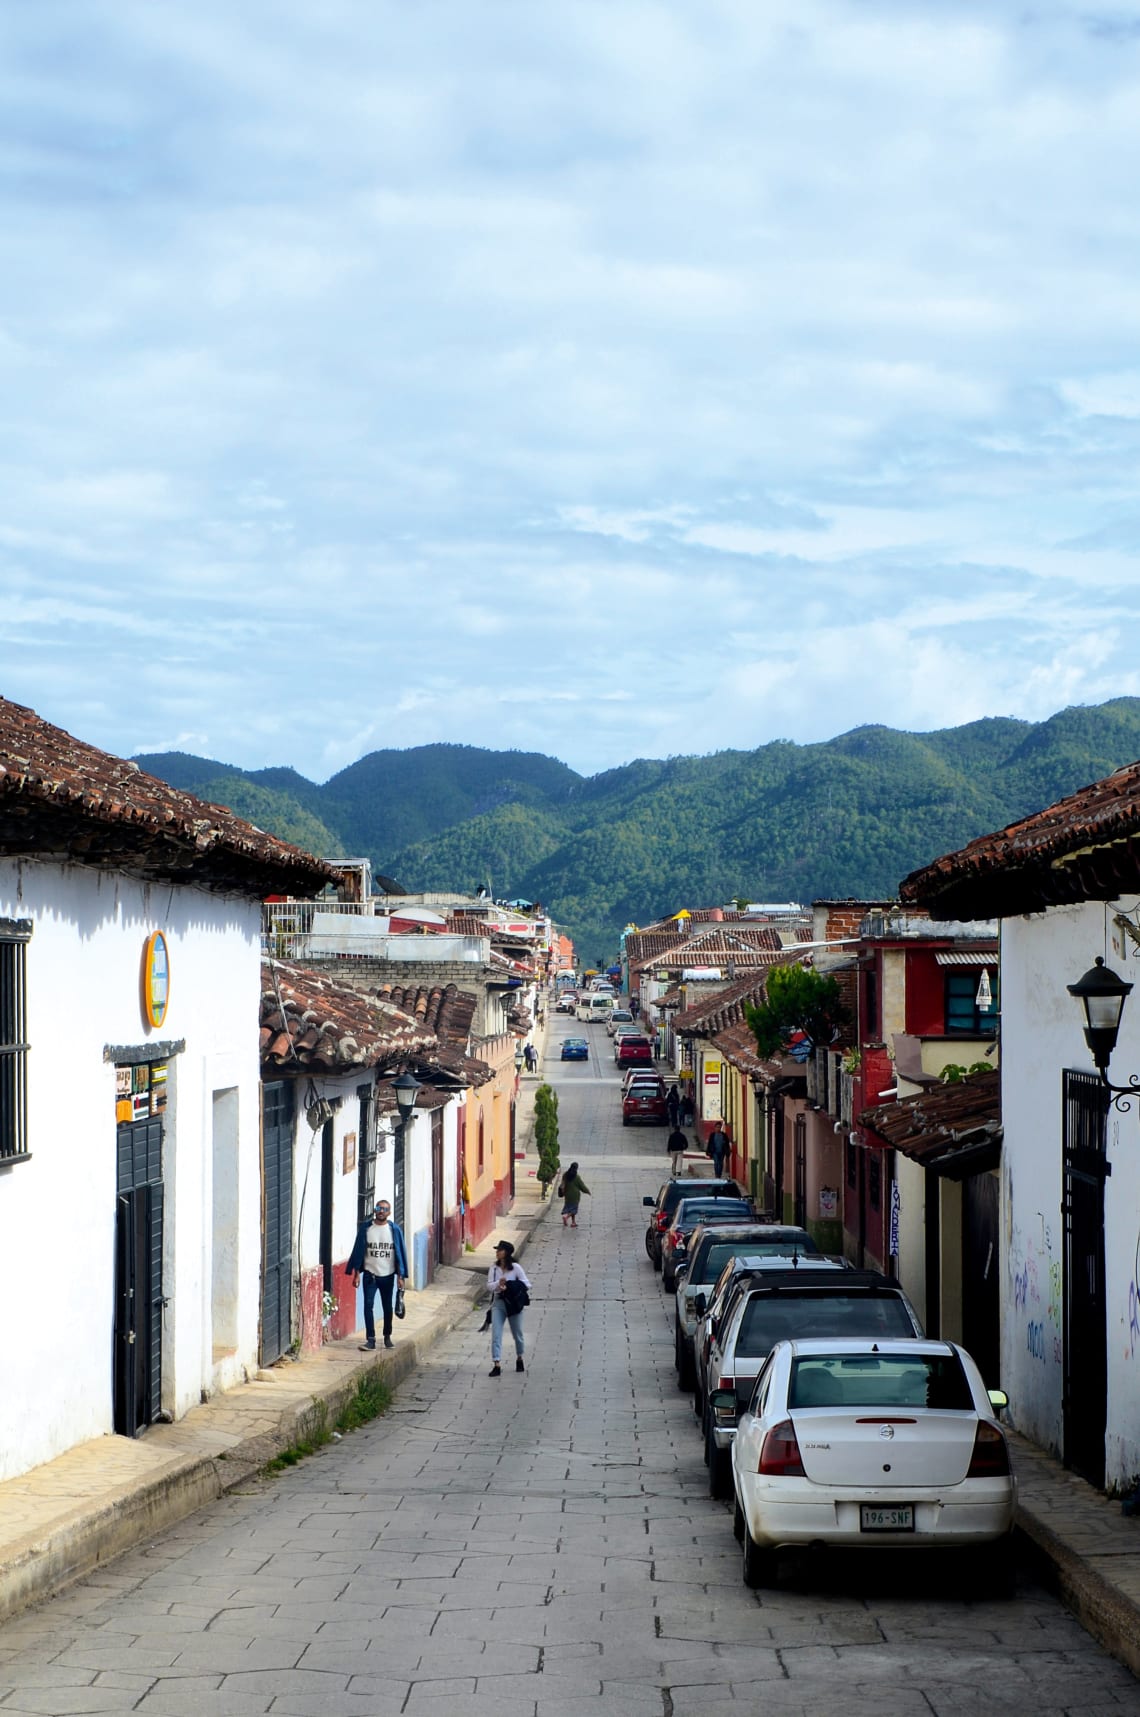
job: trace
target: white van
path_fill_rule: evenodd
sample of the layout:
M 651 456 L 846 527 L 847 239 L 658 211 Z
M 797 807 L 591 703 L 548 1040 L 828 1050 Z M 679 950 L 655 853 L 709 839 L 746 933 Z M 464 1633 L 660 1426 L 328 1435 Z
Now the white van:
M 580 997 L 577 1005 L 576 1016 L 578 1020 L 607 1022 L 614 1008 L 614 1001 L 612 996 L 590 993 Z

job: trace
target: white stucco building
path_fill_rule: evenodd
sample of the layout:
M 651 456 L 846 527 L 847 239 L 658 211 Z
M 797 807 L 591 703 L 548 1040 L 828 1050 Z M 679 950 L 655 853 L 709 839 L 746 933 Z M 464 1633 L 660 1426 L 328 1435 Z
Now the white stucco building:
M 1003 1146 L 1001 1177 L 1002 1384 L 1009 1396 L 1012 1423 L 1096 1485 L 1131 1490 L 1140 1474 L 1140 1098 L 1130 1097 L 1122 1113 L 1098 1078 L 1083 1032 L 1083 1009 L 1067 990 L 1098 958 L 1137 989 L 1126 1006 L 1107 1077 L 1120 1086 L 1140 1069 L 1140 764 L 1131 766 L 997 835 L 984 838 L 907 878 L 902 893 L 940 917 L 994 915 L 1001 919 L 1000 991 Z
M 30 711 L 0 700 L 0 1294 L 5 1307 L 0 1422 L 0 1479 L 17 1475 L 84 1440 L 115 1431 L 131 1436 L 160 1417 L 178 1417 L 206 1394 L 234 1383 L 258 1364 L 262 1260 L 257 1013 L 260 990 L 260 901 L 268 891 L 319 886 L 328 875 L 322 863 L 52 727 Z

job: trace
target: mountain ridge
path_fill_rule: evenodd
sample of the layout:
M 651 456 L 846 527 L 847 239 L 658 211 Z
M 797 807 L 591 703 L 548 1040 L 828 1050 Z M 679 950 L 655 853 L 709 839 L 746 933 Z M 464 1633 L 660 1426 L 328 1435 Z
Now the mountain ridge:
M 275 833 L 330 856 L 361 854 L 410 890 L 491 887 L 498 896 L 542 899 L 589 959 L 612 953 L 624 923 L 649 921 L 684 904 L 721 903 L 741 894 L 757 899 L 892 895 L 906 872 L 982 833 L 1005 826 L 1140 756 L 1140 698 L 1116 698 L 1096 706 L 1070 706 L 1037 723 L 999 716 L 920 734 L 869 723 L 809 745 L 779 738 L 755 749 L 639 760 L 586 777 L 542 753 L 445 744 L 373 752 L 318 785 L 287 766 L 251 771 L 184 753 L 140 754 L 134 761 L 165 780 L 230 807 Z

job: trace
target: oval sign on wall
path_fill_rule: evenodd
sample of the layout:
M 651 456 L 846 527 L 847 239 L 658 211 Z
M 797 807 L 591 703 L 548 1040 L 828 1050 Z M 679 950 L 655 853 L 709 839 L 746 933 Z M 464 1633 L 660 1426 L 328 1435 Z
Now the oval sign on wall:
M 143 1012 L 148 1025 L 159 1028 L 164 1022 L 168 1006 L 170 985 L 170 965 L 168 945 L 164 934 L 157 930 L 148 938 L 144 949 L 143 972 Z

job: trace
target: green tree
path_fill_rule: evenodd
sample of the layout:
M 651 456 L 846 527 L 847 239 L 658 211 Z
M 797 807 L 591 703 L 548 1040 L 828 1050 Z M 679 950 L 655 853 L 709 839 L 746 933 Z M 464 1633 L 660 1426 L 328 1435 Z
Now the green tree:
M 766 1058 L 773 1056 L 797 1033 L 803 1033 L 813 1047 L 832 1044 L 851 1019 L 850 1011 L 842 1002 L 837 981 L 797 964 L 773 967 L 767 978 L 766 999 L 758 1005 L 746 1008 L 746 1020 L 755 1038 L 759 1054 Z
M 539 1158 L 537 1174 L 543 1198 L 546 1198 L 550 1186 L 557 1178 L 560 1165 L 559 1153 L 558 1106 L 557 1094 L 547 1082 L 537 1088 L 535 1096 L 535 1140 Z

